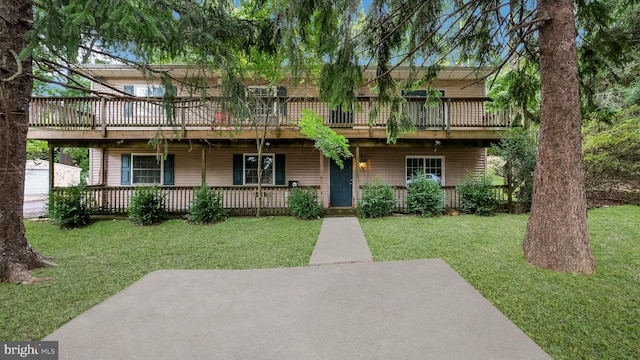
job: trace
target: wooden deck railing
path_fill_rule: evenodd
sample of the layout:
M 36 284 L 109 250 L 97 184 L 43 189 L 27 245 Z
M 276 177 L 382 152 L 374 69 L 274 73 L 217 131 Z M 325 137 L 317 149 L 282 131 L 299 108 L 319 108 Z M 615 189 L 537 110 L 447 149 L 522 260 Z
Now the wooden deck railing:
M 94 215 L 123 215 L 127 213 L 131 198 L 135 191 L 135 187 L 87 186 L 84 193 L 85 199 L 92 209 Z M 257 187 L 233 186 L 211 188 L 219 192 L 223 195 L 223 207 L 233 215 L 255 216 L 258 199 Z M 165 207 L 168 212 L 176 214 L 182 214 L 187 213 L 194 197 L 195 187 L 158 187 L 165 197 Z M 263 187 L 263 204 L 261 212 L 264 215 L 289 215 L 288 198 L 291 188 L 287 187 Z M 460 197 L 455 187 L 447 186 L 441 188 L 445 191 L 447 201 L 446 206 L 453 209 L 460 209 Z M 406 206 L 406 187 L 395 187 L 396 212 L 405 212 Z M 505 186 L 495 186 L 494 190 L 496 198 L 500 204 L 505 205 L 507 200 Z M 52 193 L 64 195 L 66 188 L 54 188 Z M 314 187 L 319 197 L 319 188 Z
M 443 186 L 442 189 L 445 195 L 445 207 L 457 210 L 461 209 L 461 197 L 455 186 Z M 396 201 L 396 206 L 395 211 L 400 212 L 406 212 L 407 187 L 394 187 L 394 193 Z M 507 206 L 507 192 L 506 194 L 507 186 L 505 185 L 498 185 L 493 187 L 494 196 L 498 203 L 500 208 Z
M 135 192 L 136 187 L 121 187 L 87 186 L 84 193 L 85 199 L 92 209 L 94 215 L 123 215 L 127 213 L 130 201 Z M 212 187 L 212 189 L 222 194 L 224 208 L 234 215 L 255 215 L 258 202 L 258 194 L 257 187 L 233 186 L 229 187 Z M 194 198 L 195 187 L 188 187 L 173 186 L 169 187 L 159 187 L 159 191 L 164 195 L 165 203 L 165 208 L 169 213 L 182 214 L 187 213 Z M 291 188 L 287 187 L 262 187 L 263 201 L 261 213 L 265 215 L 289 215 L 288 198 Z M 52 193 L 65 195 L 65 188 L 54 188 Z
M 358 102 L 361 112 L 343 109 L 331 110 L 328 104 L 321 102 L 316 98 L 304 97 L 272 98 L 267 106 L 260 106 L 258 113 L 251 120 L 239 121 L 221 110 L 219 98 L 213 97 L 203 98 L 176 98 L 171 104 L 165 104 L 161 98 L 99 97 L 35 97 L 31 99 L 29 127 L 46 127 L 67 130 L 103 129 L 110 128 L 145 128 L 172 127 L 178 129 L 207 128 L 222 130 L 229 130 L 250 126 L 256 118 L 260 121 L 267 119 L 273 128 L 295 126 L 301 117 L 301 110 L 312 109 L 323 118 L 326 124 L 332 127 L 384 127 L 389 116 L 389 108 L 380 109 L 375 117 L 370 116 L 376 97 L 359 97 Z M 416 127 L 423 128 L 448 130 L 464 127 L 488 127 L 495 128 L 506 127 L 511 119 L 504 114 L 485 112 L 485 102 L 491 100 L 487 98 L 442 98 L 440 103 L 426 108 L 422 99 L 407 99 L 406 110 Z

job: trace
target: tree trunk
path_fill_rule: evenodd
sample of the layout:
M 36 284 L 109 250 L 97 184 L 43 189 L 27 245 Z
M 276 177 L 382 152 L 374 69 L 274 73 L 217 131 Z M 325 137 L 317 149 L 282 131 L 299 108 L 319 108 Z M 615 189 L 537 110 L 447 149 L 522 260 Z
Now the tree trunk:
M 524 255 L 528 262 L 539 267 L 560 271 L 590 274 L 595 272 L 596 263 L 590 248 L 587 221 L 587 212 L 581 144 L 581 124 L 575 18 L 573 11 L 573 0 L 538 0 L 539 15 L 551 19 L 541 23 L 540 34 L 541 119 L 540 135 L 534 179 L 532 207 L 523 244 Z
M 32 8 L 29 1 L 0 1 L 0 65 L 0 200 L 0 262 L 0 282 L 29 283 L 37 280 L 27 272 L 35 268 L 53 265 L 35 251 L 27 242 L 23 220 L 23 211 L 26 153 L 26 139 L 28 128 L 28 112 L 33 80 L 30 55 L 20 62 L 17 56 L 25 46 L 25 33 L 31 28 L 33 20 Z

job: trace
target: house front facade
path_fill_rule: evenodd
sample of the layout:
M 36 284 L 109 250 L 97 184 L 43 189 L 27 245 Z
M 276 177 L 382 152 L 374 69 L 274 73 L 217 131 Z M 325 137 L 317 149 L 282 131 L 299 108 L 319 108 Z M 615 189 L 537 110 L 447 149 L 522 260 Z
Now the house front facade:
M 263 168 L 263 209 L 274 214 L 287 213 L 287 196 L 293 186 L 316 189 L 320 203 L 326 208 L 349 208 L 356 205 L 362 185 L 378 180 L 396 188 L 397 210 L 403 211 L 407 182 L 414 173 L 421 172 L 431 174 L 449 193 L 470 172 L 485 173 L 487 168 L 486 148 L 499 139 L 509 120 L 505 115 L 485 112 L 485 85 L 472 69 L 457 67 L 445 68 L 431 87 L 440 91 L 440 101 L 430 106 L 425 104 L 427 89 L 404 92 L 406 111 L 417 130 L 401 136 L 395 144 L 387 144 L 386 122 L 390 113 L 383 109 L 371 117 L 370 112 L 377 100 L 372 88 L 364 87 L 357 92 L 359 107 L 352 109 L 333 109 L 318 100 L 317 88 L 308 81 L 293 87 L 286 80 L 276 86 L 248 80 L 247 89 L 257 101 L 252 104 L 249 120 L 239 121 L 221 107 L 217 91 L 218 79 L 214 76 L 202 76 L 209 89 L 206 97 L 194 95 L 181 85 L 180 79 L 188 77 L 193 70 L 187 66 L 169 65 L 155 66 L 155 71 L 171 73 L 174 97 L 168 107 L 162 98 L 166 90 L 158 80 L 146 77 L 137 70 L 123 65 L 88 65 L 82 70 L 99 81 L 92 84 L 92 88 L 99 96 L 76 98 L 32 98 L 28 138 L 47 140 L 51 150 L 56 147 L 85 147 L 90 151 L 89 193 L 98 213 L 121 213 L 126 211 L 129 199 L 137 186 L 157 184 L 167 193 L 167 209 L 176 212 L 187 212 L 195 187 L 205 184 L 222 191 L 225 207 L 234 212 L 251 215 L 257 205 L 258 168 Z M 345 159 L 342 168 L 316 150 L 313 141 L 305 138 L 297 124 L 304 109 L 312 109 L 335 131 L 348 139 L 353 158 Z M 263 135 L 265 140 L 262 150 L 262 164 L 258 163 L 257 139 Z M 393 75 L 399 80 L 408 75 L 408 70 L 400 68 Z M 453 192 L 449 201 L 456 201 Z

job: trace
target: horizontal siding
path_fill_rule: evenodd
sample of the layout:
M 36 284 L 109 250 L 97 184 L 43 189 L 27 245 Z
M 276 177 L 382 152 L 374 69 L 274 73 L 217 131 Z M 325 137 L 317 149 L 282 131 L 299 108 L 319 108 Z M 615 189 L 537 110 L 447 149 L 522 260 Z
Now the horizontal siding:
M 485 90 L 485 83 L 482 81 L 478 82 L 475 80 L 437 80 L 432 84 L 432 88 L 444 90 L 446 97 L 484 97 L 486 93 Z
M 430 86 L 435 89 L 445 90 L 445 97 L 481 97 L 485 96 L 485 85 L 483 81 L 477 82 L 474 80 L 437 80 Z M 318 90 L 316 85 L 310 82 L 305 82 L 297 85 L 294 89 L 290 84 L 285 83 L 281 85 L 287 87 L 287 96 L 300 97 L 318 97 Z M 125 85 L 149 85 L 160 86 L 160 80 L 152 80 L 148 81 L 140 78 L 114 78 L 105 80 L 110 86 L 123 91 Z M 176 86 L 178 96 L 188 96 L 193 95 L 198 96 L 201 94 L 193 94 L 193 90 L 174 81 L 174 86 Z M 92 90 L 116 95 L 116 91 L 103 84 L 94 83 Z M 375 96 L 376 94 L 371 86 L 362 87 L 358 92 L 358 96 Z M 220 94 L 217 83 L 210 81 L 209 86 L 208 95 L 215 96 Z
M 300 186 L 320 186 L 319 153 L 311 148 L 307 148 L 293 149 L 289 148 L 279 149 L 276 147 L 271 147 L 268 152 L 271 154 L 285 154 L 285 182 L 295 180 L 299 182 Z M 208 150 L 206 155 L 207 159 L 207 183 L 211 186 L 231 186 L 233 183 L 232 173 L 233 167 L 232 163 L 234 154 L 256 153 L 255 148 L 246 147 L 248 148 L 226 149 L 216 149 Z
M 484 156 L 485 152 L 483 148 L 455 148 L 451 149 L 439 148 L 435 152 L 433 148 L 418 149 L 414 148 L 360 148 L 360 156 L 368 161 L 366 170 L 359 173 L 360 184 L 370 183 L 378 179 L 385 183 L 395 186 L 406 186 L 406 180 L 405 176 L 406 166 L 406 156 L 415 156 L 443 157 L 444 174 L 443 178 L 445 186 L 454 186 L 464 179 L 467 171 L 479 172 L 484 173 L 485 169 L 485 161 Z
M 361 158 L 367 158 L 367 169 L 363 171 L 359 170 L 354 160 L 354 191 L 357 183 L 361 185 L 379 180 L 393 186 L 405 186 L 406 156 L 432 156 L 443 157 L 444 170 L 443 185 L 455 186 L 464 179 L 468 171 L 482 173 L 486 172 L 485 148 L 440 148 L 436 150 L 432 147 L 418 148 L 404 148 L 390 147 L 369 148 L 363 147 L 359 149 Z M 310 147 L 298 148 L 284 148 L 270 147 L 269 153 L 285 155 L 286 162 L 285 171 L 285 181 L 297 180 L 302 187 L 309 186 L 319 187 L 322 201 L 325 206 L 329 203 L 329 160 L 321 158 L 318 151 Z M 256 153 L 253 147 L 239 148 L 212 148 L 206 148 L 206 183 L 210 186 L 231 186 L 233 182 L 233 154 Z M 175 155 L 175 186 L 197 186 L 201 184 L 201 150 L 175 149 L 170 148 L 168 152 Z M 127 153 L 146 154 L 155 154 L 154 148 L 107 149 L 106 158 L 107 186 L 120 186 L 120 170 L 121 154 Z M 98 169 L 99 158 L 94 155 L 91 157 L 92 169 Z M 321 161 L 325 172 L 321 175 Z
M 152 80 L 148 81 L 140 78 L 113 78 L 111 79 L 105 79 L 107 85 L 99 83 L 94 83 L 92 86 L 94 91 L 96 91 L 111 94 L 118 94 L 113 88 L 123 91 L 125 85 L 129 85 L 142 86 L 147 85 L 160 86 L 160 80 Z M 285 84 L 282 85 L 288 87 L 287 96 L 308 97 L 317 97 L 318 93 L 317 86 L 311 83 L 304 83 L 299 85 L 295 89 Z M 200 96 L 201 94 L 185 85 L 174 82 L 173 84 L 176 88 L 177 92 L 177 96 Z M 220 95 L 219 87 L 217 83 L 210 81 L 208 85 L 208 89 L 207 94 L 211 96 L 216 96 Z
M 320 186 L 320 173 L 319 166 L 320 156 L 318 151 L 308 147 L 296 149 L 292 148 L 279 149 L 273 146 L 267 153 L 285 155 L 285 181 L 297 180 L 301 186 Z M 233 149 L 225 148 L 221 149 L 211 148 L 206 150 L 206 183 L 211 186 L 229 186 L 233 185 L 232 170 L 233 154 L 256 153 L 255 149 L 251 147 Z M 197 186 L 201 184 L 201 150 L 190 151 L 183 149 L 174 150 L 170 148 L 169 153 L 175 155 L 175 186 Z M 143 154 L 156 154 L 155 150 L 151 148 L 138 149 L 134 148 L 121 148 L 117 149 L 108 149 L 107 156 L 107 168 L 114 170 L 108 172 L 107 181 L 107 186 L 120 186 L 120 169 L 121 155 L 126 153 Z M 92 158 L 92 162 L 97 169 L 99 163 L 97 159 Z
M 89 148 L 89 160 L 90 158 L 89 167 L 89 175 L 87 181 L 89 185 L 101 185 L 101 179 L 100 177 L 101 173 L 101 161 L 102 149 L 98 148 Z

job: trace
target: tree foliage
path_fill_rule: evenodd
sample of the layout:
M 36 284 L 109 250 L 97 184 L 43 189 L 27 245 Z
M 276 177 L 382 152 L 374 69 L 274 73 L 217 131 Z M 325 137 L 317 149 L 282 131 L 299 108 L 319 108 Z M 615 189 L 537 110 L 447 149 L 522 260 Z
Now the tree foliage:
M 493 146 L 494 153 L 502 159 L 502 164 L 496 167 L 496 174 L 505 178 L 508 186 L 510 204 L 512 201 L 512 195 L 516 196 L 519 207 L 518 212 L 527 212 L 530 210 L 533 190 L 533 175 L 536 164 L 536 156 L 537 142 L 535 133 L 531 134 L 521 129 L 515 128 L 500 140 L 499 144 Z
M 315 147 L 326 157 L 331 159 L 342 169 L 344 166 L 342 159 L 353 157 L 349 149 L 348 139 L 343 136 L 338 134 L 332 129 L 324 124 L 323 119 L 312 110 L 308 109 L 301 110 L 301 117 L 298 123 L 301 133 L 310 139 L 315 141 Z
M 584 156 L 586 184 L 588 190 L 636 189 L 640 188 L 640 113 L 639 108 L 635 105 L 636 116 L 627 118 L 624 113 L 618 114 L 618 120 L 610 125 L 603 125 L 598 129 L 597 123 L 592 123 L 585 127 L 584 131 L 585 135 Z

